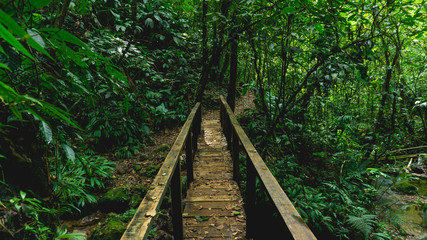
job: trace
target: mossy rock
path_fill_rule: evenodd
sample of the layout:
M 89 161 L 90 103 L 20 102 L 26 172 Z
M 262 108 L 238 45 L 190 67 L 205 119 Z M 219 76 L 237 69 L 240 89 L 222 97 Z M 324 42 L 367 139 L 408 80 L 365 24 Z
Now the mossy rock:
M 100 207 L 103 211 L 112 212 L 120 212 L 125 210 L 128 206 L 129 200 L 130 202 L 130 194 L 129 190 L 125 187 L 117 187 L 119 188 L 114 188 L 110 190 L 106 193 L 99 199 L 99 203 Z
M 90 240 L 95 240 L 99 239 L 108 240 L 113 240 L 120 239 L 127 227 L 127 224 L 116 218 L 111 218 L 106 221 L 103 225 L 97 228 L 89 239 Z
M 139 185 L 135 185 L 134 189 L 134 193 L 131 198 L 129 205 L 129 207 L 134 208 L 138 207 L 141 202 L 148 191 L 148 188 L 145 186 L 141 184 Z
M 145 186 L 141 184 L 136 185 L 134 187 L 134 191 L 141 195 L 143 196 L 141 197 L 146 196 L 144 195 L 148 192 L 148 188 Z
M 169 151 L 170 147 L 169 145 L 165 144 L 162 145 L 155 150 L 155 152 L 160 152 Z
M 416 186 L 406 181 L 404 181 L 399 183 L 398 183 L 393 186 L 392 189 L 393 190 L 397 191 L 402 193 L 414 195 L 412 194 L 418 194 L 418 190 Z
M 145 169 L 141 169 L 140 172 L 143 176 L 150 177 L 155 177 L 161 166 L 160 164 L 154 165 L 155 164 L 150 164 L 146 166 Z
M 133 194 L 129 203 L 129 207 L 131 208 L 135 208 L 139 206 L 139 205 L 143 199 L 140 195 L 136 194 L 134 194 L 134 196 Z

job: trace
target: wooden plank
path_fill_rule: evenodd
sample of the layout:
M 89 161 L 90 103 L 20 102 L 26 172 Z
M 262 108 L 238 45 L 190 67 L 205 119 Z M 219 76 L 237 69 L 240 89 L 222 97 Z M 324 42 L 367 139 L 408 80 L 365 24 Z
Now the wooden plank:
M 185 215 L 182 217 L 193 217 L 198 216 L 202 217 L 217 216 L 225 216 L 232 217 L 241 214 L 242 210 L 242 205 L 235 201 L 221 201 L 211 202 L 201 201 L 199 202 L 187 202 L 184 211 Z
M 294 239 L 316 239 L 316 238 L 297 211 L 277 181 L 271 173 L 242 128 L 235 117 L 234 114 L 228 105 L 223 96 L 221 96 L 221 101 L 224 106 L 225 111 L 228 116 L 227 121 L 228 119 L 235 130 L 249 158 L 252 162 L 257 173 L 267 192 L 277 208 L 283 220 L 287 226 L 291 234 Z
M 245 216 L 243 206 L 243 201 L 237 183 L 232 180 L 232 164 L 230 152 L 225 149 L 226 145 L 225 138 L 219 126 L 219 121 L 211 121 L 212 124 L 207 125 L 203 121 L 203 134 L 198 141 L 199 145 L 199 149 L 195 156 L 194 168 L 195 180 L 191 183 L 184 201 L 185 205 L 183 214 L 184 230 L 184 239 L 244 239 L 246 225 L 245 224 Z
M 134 216 L 128 225 L 126 230 L 121 239 L 123 240 L 146 239 L 159 209 L 162 201 L 170 184 L 174 171 L 178 163 L 179 156 L 184 146 L 184 144 L 197 111 L 201 103 L 197 103 L 192 110 L 173 145 L 164 162 L 153 182 L 150 189 L 139 206 Z

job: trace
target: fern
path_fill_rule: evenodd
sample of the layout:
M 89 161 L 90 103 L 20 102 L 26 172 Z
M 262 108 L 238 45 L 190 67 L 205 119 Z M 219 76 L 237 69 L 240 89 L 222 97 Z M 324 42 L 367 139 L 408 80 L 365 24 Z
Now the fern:
M 365 215 L 357 216 L 349 216 L 349 218 L 347 221 L 353 228 L 363 233 L 365 239 L 368 239 L 369 235 L 372 231 L 376 224 L 376 215 L 364 214 Z

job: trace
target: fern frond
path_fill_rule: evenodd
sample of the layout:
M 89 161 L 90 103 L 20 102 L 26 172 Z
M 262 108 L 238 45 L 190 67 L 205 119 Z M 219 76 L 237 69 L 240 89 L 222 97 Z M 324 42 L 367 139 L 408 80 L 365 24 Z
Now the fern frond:
M 367 215 L 355 216 L 349 216 L 349 218 L 347 221 L 353 228 L 363 233 L 365 239 L 368 239 L 370 234 L 374 228 L 376 224 L 376 215 L 375 215 L 365 214 Z

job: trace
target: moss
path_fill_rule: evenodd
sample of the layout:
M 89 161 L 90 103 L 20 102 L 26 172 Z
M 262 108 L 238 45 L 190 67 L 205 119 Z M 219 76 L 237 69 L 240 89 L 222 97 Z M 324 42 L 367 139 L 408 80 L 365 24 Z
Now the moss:
M 129 203 L 129 207 L 131 208 L 135 208 L 139 206 L 139 205 L 143 199 L 140 195 L 136 194 L 134 195 L 132 195 L 132 197 Z
M 406 181 L 400 183 L 398 183 L 393 186 L 392 189 L 399 192 L 407 194 L 418 194 L 418 190 L 416 186 Z
M 113 240 L 120 239 L 126 229 L 127 225 L 127 224 L 116 218 L 113 218 L 109 219 L 102 225 L 96 229 L 90 238 L 92 240 L 98 239 L 109 240 Z
M 141 170 L 140 173 L 144 176 L 151 177 L 155 177 L 157 173 L 161 166 L 160 164 L 154 165 L 155 164 L 150 164 L 146 166 L 146 168 Z
M 105 211 L 122 211 L 128 207 L 128 203 L 130 199 L 130 194 L 129 190 L 125 187 L 121 187 L 117 188 L 114 188 L 110 190 L 101 197 L 99 201 L 100 207 Z
M 164 144 L 162 145 L 155 150 L 155 152 L 159 152 L 168 151 L 170 148 L 170 146 L 166 144 Z
M 137 185 L 135 185 L 134 189 L 134 193 L 131 198 L 129 205 L 131 208 L 135 208 L 138 207 L 141 202 L 148 191 L 148 188 L 145 186 L 141 184 Z

